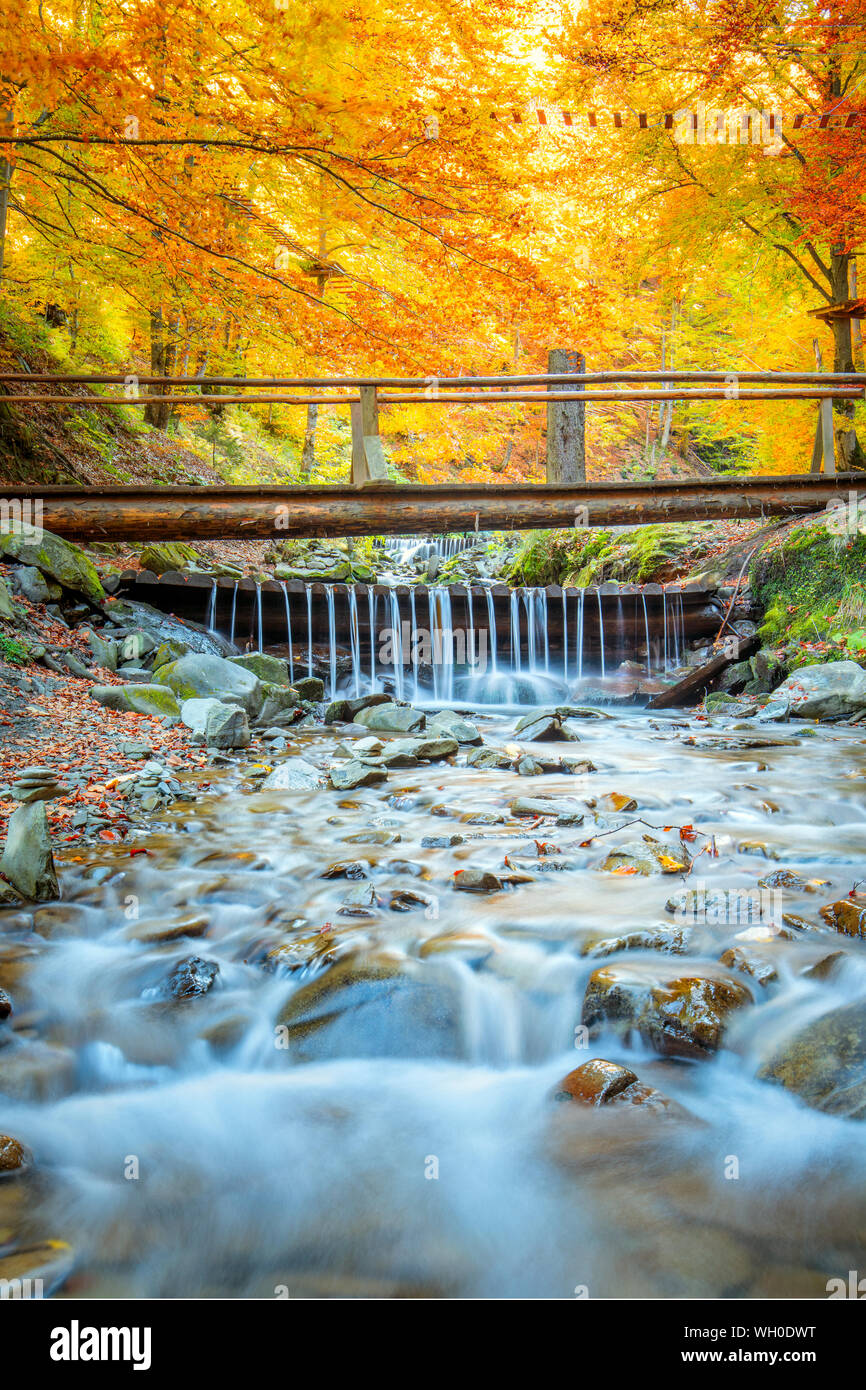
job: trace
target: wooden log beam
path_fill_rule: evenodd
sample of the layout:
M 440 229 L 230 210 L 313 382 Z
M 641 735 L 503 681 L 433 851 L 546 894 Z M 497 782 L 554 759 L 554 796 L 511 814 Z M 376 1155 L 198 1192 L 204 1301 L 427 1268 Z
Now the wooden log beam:
M 749 637 L 739 639 L 735 655 L 720 653 L 667 690 L 655 696 L 647 706 L 647 710 L 658 710 L 695 704 L 705 694 L 711 690 L 728 667 L 751 656 L 760 648 L 761 642 L 757 634 Z
M 0 498 L 0 533 L 21 518 L 72 540 L 200 540 L 231 537 L 287 539 L 293 537 L 398 534 L 435 534 L 496 529 L 568 528 L 575 525 L 604 526 L 666 522 L 798 515 L 821 510 L 848 491 L 866 486 L 864 473 L 848 473 L 833 477 L 809 475 L 664 481 L 651 484 L 603 484 L 572 486 L 434 486 L 369 483 L 361 487 L 123 487 L 117 488 L 5 487 Z

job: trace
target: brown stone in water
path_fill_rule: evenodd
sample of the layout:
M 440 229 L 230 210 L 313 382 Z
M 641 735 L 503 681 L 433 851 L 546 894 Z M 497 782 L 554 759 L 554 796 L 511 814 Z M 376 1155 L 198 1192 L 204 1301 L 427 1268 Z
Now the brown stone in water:
M 555 1100 L 575 1101 L 588 1105 L 599 1106 L 607 1103 L 638 1080 L 637 1075 L 624 1067 L 603 1059 L 594 1059 L 573 1070 L 563 1079 L 554 1095 Z
M 853 937 L 866 938 L 866 905 L 861 905 L 850 899 L 844 899 L 820 908 L 819 914 L 826 923 L 839 933 Z
M 32 1155 L 19 1141 L 8 1135 L 0 1134 L 0 1173 L 20 1172 L 32 1162 Z

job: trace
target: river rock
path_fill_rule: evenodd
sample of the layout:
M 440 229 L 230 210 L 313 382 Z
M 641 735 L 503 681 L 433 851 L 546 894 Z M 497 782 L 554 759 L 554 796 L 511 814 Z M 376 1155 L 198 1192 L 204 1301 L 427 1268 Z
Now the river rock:
M 447 758 L 458 752 L 458 744 L 455 738 L 447 736 L 399 739 L 391 741 L 384 750 L 384 760 L 389 763 L 394 757 L 406 754 L 417 760 L 435 761 Z
M 139 563 L 142 569 L 150 570 L 154 574 L 161 575 L 172 571 L 178 572 L 189 566 L 199 564 L 200 557 L 193 547 L 179 540 L 149 544 L 140 552 Z
M 582 1019 L 585 1025 L 593 1027 L 605 1021 L 627 1035 L 636 1030 L 645 1042 L 663 1055 L 685 1057 L 705 1057 L 720 1046 L 730 1013 L 753 1002 L 752 992 L 741 982 L 723 973 L 672 976 L 660 974 L 657 966 L 636 964 L 602 967 L 591 976 L 584 999 Z
M 458 744 L 473 745 L 480 745 L 482 741 L 481 734 L 473 723 L 451 710 L 442 710 L 427 720 L 427 731 L 442 736 L 447 736 L 456 740 Z
M 632 841 L 612 849 L 601 867 L 604 871 L 621 874 L 631 872 L 645 876 L 658 874 L 680 873 L 689 867 L 689 861 L 684 849 L 676 845 L 648 843 L 644 841 Z
M 0 865 L 0 869 L 18 891 L 32 901 L 50 901 L 59 898 L 60 894 L 54 864 L 51 840 L 44 801 L 35 801 L 15 809 L 8 823 L 4 851 Z
M 583 1104 L 598 1106 L 608 1103 L 638 1080 L 637 1075 L 627 1068 L 600 1058 L 585 1063 L 568 1074 L 560 1083 L 554 1094 L 555 1100 L 577 1101 Z
M 282 686 L 264 682 L 262 686 L 263 702 L 256 723 L 263 728 L 272 725 L 288 725 L 294 723 L 302 714 L 301 700 L 295 689 L 290 686 Z
M 466 762 L 468 766 L 483 769 L 503 769 L 511 767 L 512 759 L 510 755 L 502 749 L 499 749 L 486 745 L 474 748 L 467 754 Z
M 464 1049 L 462 1015 L 458 992 L 450 980 L 431 982 L 426 975 L 419 977 L 409 961 L 384 952 L 354 954 L 331 965 L 292 993 L 278 1016 L 277 1045 L 300 1060 L 389 1056 L 402 1058 L 457 1057 Z
M 127 711 L 164 718 L 179 718 L 180 708 L 175 693 L 167 684 L 152 684 L 132 684 L 101 686 L 93 686 L 90 691 L 90 696 L 105 708 L 121 711 Z
M 219 963 L 196 956 L 190 956 L 178 962 L 171 974 L 160 989 L 160 994 L 166 998 L 181 1000 L 202 996 L 211 990 L 220 972 Z
M 391 697 L 383 692 L 373 692 L 351 699 L 338 699 L 331 702 L 326 709 L 324 716 L 324 723 L 329 724 L 337 722 L 352 722 L 358 713 L 367 708 L 376 705 L 392 703 Z
M 28 1149 L 16 1139 L 8 1135 L 0 1134 L 0 1174 L 6 1174 L 14 1172 L 20 1172 L 32 1163 L 32 1155 Z
M 820 909 L 819 916 L 836 931 L 851 937 L 866 938 L 866 906 L 851 899 L 843 899 Z
M 519 719 L 515 727 L 515 733 L 524 741 L 530 742 L 553 741 L 566 741 L 575 742 L 580 741 L 580 735 L 574 726 L 561 719 L 555 710 L 534 710 Z
M 97 666 L 110 671 L 116 671 L 118 663 L 118 643 L 110 637 L 104 637 L 98 634 L 91 629 L 87 629 L 85 634 L 92 653 Z
M 15 574 L 14 578 L 17 590 L 23 597 L 35 604 L 46 604 L 53 601 L 57 601 L 62 595 L 62 590 L 59 585 L 49 583 L 38 569 L 32 566 L 22 566 Z
M 320 678 L 313 676 L 307 676 L 295 682 L 294 689 L 302 700 L 315 703 L 324 700 L 324 683 Z
M 776 701 L 787 701 L 791 717 L 823 720 L 848 718 L 866 713 L 866 671 L 854 661 L 846 660 L 802 667 L 784 681 L 777 689 L 774 697 Z
M 453 877 L 453 885 L 455 890 L 459 891 L 485 894 L 500 891 L 503 885 L 500 879 L 493 873 L 476 868 L 469 867 L 455 873 Z
M 732 970 L 747 974 L 756 980 L 759 985 L 765 988 L 779 979 L 775 964 L 764 955 L 743 946 L 736 946 L 726 950 L 719 957 L 721 963 Z
M 181 708 L 181 719 L 207 746 L 223 750 L 247 747 L 251 739 L 247 716 L 244 710 L 238 706 L 225 704 L 215 699 L 192 699 L 184 702 Z
M 568 824 L 580 825 L 584 818 L 583 814 L 577 810 L 576 805 L 568 799 L 549 797 L 520 797 L 509 802 L 509 811 L 513 817 L 559 817 L 565 814 Z
M 253 673 L 222 657 L 192 652 L 178 660 L 158 669 L 154 674 L 154 679 L 158 684 L 169 687 L 183 700 L 199 697 L 213 698 L 241 706 L 250 718 L 255 718 L 261 710 L 264 697 L 261 682 Z
M 291 757 L 281 762 L 265 779 L 261 785 L 263 790 L 314 790 L 323 786 L 325 781 L 324 776 L 319 769 L 301 757 Z
M 375 785 L 387 780 L 387 774 L 384 767 L 372 765 L 359 759 L 352 759 L 346 762 L 332 764 L 329 770 L 329 776 L 332 787 L 338 790 L 346 790 L 360 786 Z
M 603 957 L 629 950 L 650 950 L 673 955 L 684 954 L 689 948 L 689 937 L 685 928 L 663 925 L 657 927 L 641 928 L 611 936 L 601 937 L 593 937 L 584 942 L 581 948 L 581 954 L 593 957 Z
M 14 605 L 5 581 L 0 575 L 0 619 L 15 624 L 21 623 L 22 611 Z
M 757 1077 L 786 1087 L 815 1109 L 856 1119 L 866 1119 L 866 1003 L 859 1001 L 840 1007 L 835 1007 L 807 1023 L 793 1024 L 770 1058 L 759 1067 Z
M 0 553 L 19 561 L 24 565 L 35 567 L 41 574 L 54 580 L 64 588 L 83 594 L 93 603 L 102 603 L 106 597 L 96 568 L 88 557 L 79 547 L 47 531 L 42 531 L 37 538 L 30 538 L 24 530 L 17 533 L 0 533 Z
M 426 721 L 424 713 L 409 706 L 404 706 L 391 703 L 365 707 L 354 716 L 353 722 L 378 731 L 414 733 L 424 730 Z

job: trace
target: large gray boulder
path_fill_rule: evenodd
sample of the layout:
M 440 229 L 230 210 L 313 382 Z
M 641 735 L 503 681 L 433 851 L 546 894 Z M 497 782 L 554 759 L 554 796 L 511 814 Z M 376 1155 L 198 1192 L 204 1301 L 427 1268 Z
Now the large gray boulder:
M 788 701 L 790 716 L 796 718 L 812 718 L 820 720 L 844 719 L 866 712 L 866 672 L 854 661 L 847 660 L 803 667 L 787 678 L 775 691 L 774 701 Z
M 106 597 L 95 566 L 83 551 L 72 543 L 46 531 L 35 537 L 22 531 L 0 533 L 0 553 L 36 569 L 65 588 L 82 594 L 94 603 L 102 603 Z
M 325 785 L 325 778 L 318 768 L 300 757 L 291 757 L 280 763 L 261 784 L 261 790 L 315 790 Z
M 127 630 L 144 629 L 151 633 L 159 643 L 171 644 L 175 647 L 172 660 L 190 651 L 230 657 L 237 654 L 237 648 L 227 639 L 195 622 L 164 613 L 148 604 L 137 600 L 111 599 L 102 606 L 102 610 L 111 622 Z
M 475 725 L 452 710 L 443 710 L 427 720 L 427 732 L 456 739 L 459 744 L 469 744 L 480 745 L 482 741 L 481 735 Z
M 425 714 L 409 706 L 401 706 L 391 703 L 370 706 L 355 714 L 353 722 L 378 731 L 410 733 L 416 733 L 425 728 Z
M 154 672 L 154 680 L 159 684 L 169 686 L 182 701 L 198 697 L 212 698 L 241 706 L 251 718 L 255 718 L 261 709 L 265 697 L 258 677 L 229 660 L 213 655 L 191 652 Z
M 185 701 L 181 707 L 181 720 L 200 739 L 210 747 L 221 749 L 242 748 L 248 746 L 250 739 L 249 725 L 246 713 L 240 706 L 226 704 L 214 698 L 202 699 L 196 698 Z
M 90 692 L 92 698 L 105 708 L 122 711 L 127 711 L 164 718 L 178 718 L 180 714 L 180 706 L 173 690 L 165 684 L 132 683 L 123 685 L 93 686 Z
M 21 806 L 14 811 L 8 822 L 6 840 L 0 870 L 17 890 L 27 898 L 34 901 L 49 901 L 58 899 L 60 895 L 47 820 L 46 804 L 44 800 L 37 800 Z
M 14 576 L 14 582 L 18 592 L 25 598 L 35 604 L 44 604 L 59 599 L 62 595 L 61 587 L 46 580 L 40 570 L 32 566 L 22 566 Z

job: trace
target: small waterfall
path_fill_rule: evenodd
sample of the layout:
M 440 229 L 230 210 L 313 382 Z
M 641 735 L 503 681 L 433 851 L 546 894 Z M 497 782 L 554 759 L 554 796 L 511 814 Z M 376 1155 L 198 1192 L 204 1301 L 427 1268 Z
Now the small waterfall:
M 286 583 L 283 581 L 282 585 L 286 618 L 287 645 L 288 649 L 289 673 L 290 683 L 294 683 L 294 671 L 293 648 L 291 614 L 290 601 Z
M 585 597 L 586 590 L 581 589 L 579 593 L 578 612 L 577 616 L 576 629 L 577 673 L 578 680 L 582 679 L 583 667 L 584 625 Z
M 335 594 L 333 585 L 326 585 L 325 590 L 328 621 L 330 676 L 330 698 L 334 700 L 336 693 L 336 631 L 335 608 Z
M 537 621 L 540 626 L 540 633 L 543 639 L 544 655 L 544 670 L 548 672 L 550 667 L 549 636 L 547 602 L 547 590 L 542 587 L 536 590 L 536 611 Z
M 523 604 L 526 612 L 527 624 L 527 668 L 530 672 L 534 672 L 536 668 L 536 646 L 534 590 L 522 589 Z
M 668 630 L 667 607 L 667 593 L 663 590 L 662 596 L 663 632 L 663 664 L 662 669 L 667 671 L 668 665 Z
M 419 695 L 419 660 L 416 605 L 416 593 L 413 586 L 410 590 L 410 628 L 411 656 L 413 672 L 413 701 L 417 702 Z
M 652 676 L 652 651 L 650 637 L 647 605 L 645 593 L 642 591 L 641 595 L 643 611 L 645 637 L 646 645 L 647 676 Z
M 601 663 L 601 675 L 604 679 L 606 670 L 605 665 L 605 640 L 601 593 L 599 588 L 597 592 L 599 619 L 599 628 Z
M 473 599 L 470 585 L 467 590 L 468 629 L 466 635 L 465 658 L 466 662 L 471 665 L 477 664 L 477 654 L 475 650 L 474 616 L 473 611 Z
M 625 631 L 625 623 L 624 606 L 621 594 L 617 600 L 617 657 L 620 664 L 627 659 L 627 653 Z
M 492 588 L 487 587 L 488 639 L 490 653 L 491 671 L 493 675 L 497 674 L 497 637 L 495 609 Z
M 210 594 L 206 620 L 206 626 L 209 632 L 215 632 L 215 622 L 217 591 L 217 581 L 215 577 L 212 581 L 212 585 Z
M 368 587 L 368 614 L 370 649 L 370 669 L 371 691 L 377 690 L 376 681 L 376 617 L 377 597 L 373 586 Z
M 511 593 L 510 600 L 510 626 L 511 660 L 513 670 L 519 673 L 522 669 L 521 654 L 520 611 L 520 595 L 518 590 L 514 589 Z
M 306 585 L 306 592 L 307 617 L 308 635 L 308 675 L 312 677 L 313 671 L 313 635 L 312 612 L 312 586 Z
M 262 587 L 260 583 L 256 583 L 256 604 L 257 626 L 257 639 L 258 645 L 257 649 L 260 654 L 263 650 L 263 621 L 262 598 Z
M 563 659 L 563 675 L 566 682 L 568 678 L 568 632 L 567 609 L 567 592 L 563 588 L 562 599 Z
M 398 700 L 404 700 L 404 663 L 402 627 L 398 596 L 396 589 L 390 589 L 390 620 L 392 640 L 393 665 L 395 684 L 395 692 Z
M 446 587 L 437 588 L 437 604 L 439 612 L 440 654 L 442 669 L 443 685 L 442 698 L 447 701 L 452 701 L 454 697 L 454 645 L 452 611 L 450 590 Z
M 360 695 L 361 660 L 359 618 L 357 598 L 354 586 L 350 586 L 348 590 L 349 631 L 352 665 L 352 681 L 355 698 Z
M 230 631 L 230 642 L 234 643 L 236 617 L 237 598 L 239 582 L 235 580 L 233 591 L 231 608 Z

